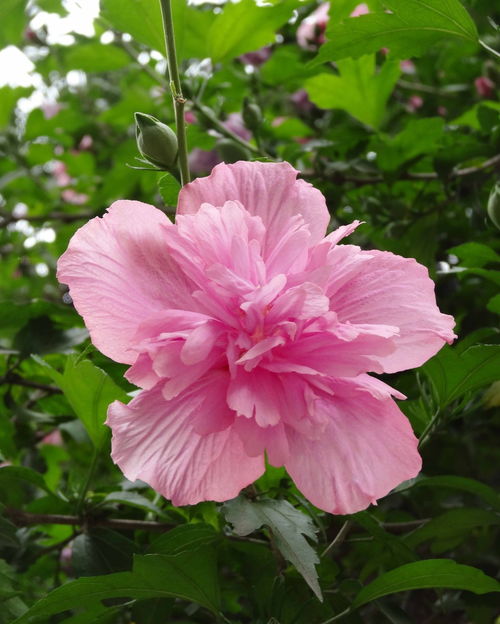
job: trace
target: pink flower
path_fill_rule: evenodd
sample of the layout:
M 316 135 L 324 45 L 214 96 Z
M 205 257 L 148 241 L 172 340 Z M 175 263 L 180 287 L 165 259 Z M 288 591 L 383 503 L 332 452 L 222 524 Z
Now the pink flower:
M 366 3 L 362 3 L 358 5 L 354 8 L 354 9 L 350 15 L 350 17 L 357 17 L 368 14 L 370 12 L 369 9 L 368 5 Z
M 298 27 L 296 35 L 297 41 L 300 47 L 307 49 L 314 48 L 323 43 L 325 39 L 324 34 L 329 18 L 329 11 L 330 3 L 326 2 L 321 4 L 318 8 L 305 18 Z
M 480 76 L 474 80 L 475 89 L 478 95 L 483 98 L 490 98 L 494 95 L 495 85 L 493 81 L 489 77 L 485 76 Z
M 97 348 L 116 361 L 131 365 L 125 377 L 143 389 L 127 406 L 116 401 L 109 407 L 107 423 L 113 431 L 112 456 L 129 480 L 142 479 L 177 505 L 230 499 L 264 472 L 264 452 L 272 466 L 284 465 L 302 493 L 319 508 L 341 515 L 361 510 L 419 472 L 421 463 L 411 426 L 390 396 L 405 397 L 368 373 L 390 373 L 419 366 L 454 338 L 452 317 L 439 313 L 428 271 L 414 260 L 379 251 L 362 251 L 358 246 L 337 244 L 360 224 L 344 225 L 325 237 L 329 216 L 323 195 L 304 180 L 296 180 L 297 172 L 287 163 L 240 162 L 216 167 L 211 175 L 186 185 L 180 193 L 176 225 L 154 207 L 135 201 L 116 201 L 103 218 L 95 218 L 76 232 L 58 264 L 58 280 L 69 285 L 74 304 L 85 320 Z
M 413 95 L 408 98 L 406 105 L 408 112 L 415 112 L 419 109 L 424 105 L 424 101 L 422 97 L 417 95 Z

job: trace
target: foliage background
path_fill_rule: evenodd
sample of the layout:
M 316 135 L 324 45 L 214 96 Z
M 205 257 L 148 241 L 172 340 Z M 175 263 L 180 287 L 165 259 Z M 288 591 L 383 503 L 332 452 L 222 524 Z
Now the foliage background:
M 359 35 L 360 22 L 347 18 L 357 2 L 332 0 L 326 45 L 318 29 L 305 49 L 297 44 L 297 27 L 318 5 L 282 0 L 259 8 L 250 0 L 217 8 L 174 1 L 174 15 L 189 112 L 188 138 L 195 174 L 205 174 L 208 162 L 258 158 L 287 159 L 326 195 L 334 227 L 357 218 L 366 222 L 353 237 L 355 243 L 418 258 L 436 281 L 440 309 L 455 316 L 460 339 L 418 370 L 391 377 L 390 383 L 409 396 L 401 405 L 421 439 L 424 472 L 368 510 L 350 517 L 335 517 L 310 507 L 281 470 L 270 469 L 246 496 L 223 507 L 209 502 L 186 508 L 174 508 L 142 483 L 128 483 L 109 459 L 109 434 L 103 423 L 108 403 L 134 390 L 122 377 L 123 369 L 94 350 L 64 288 L 55 281 L 55 264 L 75 229 L 119 198 L 140 199 L 174 213 L 178 186 L 172 176 L 128 168 L 137 158 L 132 113 L 140 110 L 173 125 L 173 114 L 167 87 L 159 6 L 152 0 L 102 0 L 94 36 L 75 35 L 54 43 L 47 28 L 31 26 L 42 11 L 65 16 L 67 5 L 61 0 L 3 0 L 0 9 L 0 46 L 17 45 L 33 61 L 38 87 L 0 87 L 0 381 L 0 622 L 86 622 L 324 624 L 338 618 L 346 622 L 439 623 L 443 622 L 489 624 L 498 620 L 498 547 L 499 508 L 500 353 L 498 328 L 500 271 L 498 230 L 486 210 L 498 170 L 500 134 L 498 91 L 499 67 L 494 55 L 478 44 L 477 33 L 490 48 L 500 49 L 498 6 L 491 0 L 468 0 L 465 11 L 457 0 L 368 1 L 381 20 Z M 384 26 L 392 16 L 414 25 L 403 38 Z M 498 201 L 489 211 L 500 222 Z M 241 56 L 267 46 L 259 55 Z

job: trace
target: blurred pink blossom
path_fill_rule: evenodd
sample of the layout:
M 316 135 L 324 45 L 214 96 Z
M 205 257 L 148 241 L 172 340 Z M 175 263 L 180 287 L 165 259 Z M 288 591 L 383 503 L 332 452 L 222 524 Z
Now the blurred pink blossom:
M 57 186 L 62 187 L 68 187 L 72 182 L 72 177 L 68 174 L 66 164 L 61 161 L 55 161 L 53 173 Z M 61 193 L 61 197 L 68 203 L 76 205 L 80 205 L 85 204 L 88 200 L 88 195 L 80 193 L 73 189 L 69 188 L 65 188 Z
M 127 405 L 116 401 L 109 407 L 107 423 L 113 431 L 112 456 L 129 480 L 143 479 L 177 506 L 206 500 L 227 501 L 260 476 L 265 469 L 264 454 L 273 466 L 284 466 L 301 492 L 318 508 L 345 515 L 365 508 L 405 480 L 416 476 L 422 466 L 411 426 L 392 398 L 405 397 L 368 373 L 392 373 L 421 365 L 454 337 L 452 317 L 440 313 L 427 269 L 412 259 L 338 242 L 358 228 L 359 221 L 339 228 L 325 237 L 329 216 L 323 195 L 306 181 L 296 179 L 297 172 L 287 163 L 240 162 L 216 167 L 209 177 L 196 179 L 181 190 L 175 225 L 155 207 L 135 201 L 116 201 L 103 218 L 95 218 L 77 231 L 58 263 L 58 279 L 69 287 L 75 306 L 85 320 L 95 346 L 112 359 L 130 365 L 125 377 L 143 390 Z
M 412 61 L 408 59 L 400 61 L 400 67 L 402 72 L 406 74 L 413 75 L 416 73 L 416 67 L 413 61 Z
M 329 1 L 321 4 L 318 8 L 309 15 L 302 21 L 297 30 L 296 36 L 299 46 L 305 49 L 314 48 L 321 44 L 325 41 L 324 34 L 329 17 L 328 13 L 330 5 Z
M 93 138 L 89 135 L 87 134 L 83 136 L 82 137 L 78 145 L 78 150 L 82 151 L 89 150 L 92 148 L 93 144 Z
M 362 3 L 358 5 L 357 5 L 350 15 L 350 17 L 358 17 L 362 15 L 368 14 L 370 12 L 369 9 L 368 5 L 366 3 Z
M 495 89 L 495 85 L 493 81 L 489 77 L 485 76 L 481 76 L 475 79 L 474 83 L 477 94 L 481 97 L 486 99 L 491 98 L 494 94 Z
M 409 112 L 415 112 L 423 106 L 424 102 L 423 98 L 421 96 L 417 95 L 413 95 L 408 98 L 407 104 L 406 102 L 406 107 Z
M 239 59 L 242 63 L 256 67 L 258 67 L 267 61 L 271 54 L 271 46 L 265 46 L 258 50 L 246 53 L 240 56 Z
M 190 169 L 195 173 L 205 173 L 210 171 L 223 160 L 216 148 L 211 150 L 203 150 L 199 148 L 194 148 L 189 155 L 189 161 Z M 251 139 L 251 132 L 245 126 L 241 114 L 237 112 L 228 115 L 227 119 L 221 123 L 223 126 L 235 134 L 240 138 L 246 141 Z
M 60 431 L 56 429 L 51 432 L 42 438 L 40 442 L 42 444 L 46 444 L 56 446 L 63 446 L 63 440 Z
M 57 102 L 53 101 L 46 101 L 41 105 L 41 109 L 45 119 L 48 120 L 52 118 L 58 114 L 63 108 L 61 104 Z

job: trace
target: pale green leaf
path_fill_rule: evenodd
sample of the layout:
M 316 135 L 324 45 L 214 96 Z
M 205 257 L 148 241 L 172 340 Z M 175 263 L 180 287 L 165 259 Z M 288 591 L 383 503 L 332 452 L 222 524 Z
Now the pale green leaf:
M 305 88 L 311 100 L 318 106 L 325 109 L 340 109 L 344 110 L 357 119 L 371 127 L 378 128 L 383 121 L 387 101 L 391 94 L 400 74 L 399 64 L 387 60 L 378 71 L 375 65 L 375 58 L 372 54 L 356 60 L 346 59 L 337 63 L 340 76 L 332 73 L 323 73 L 308 79 L 305 83 Z
M 327 31 L 327 41 L 320 50 L 315 62 L 338 60 L 345 58 L 357 58 L 385 47 L 389 48 L 392 56 L 400 59 L 422 55 L 432 45 L 444 39 L 452 39 L 462 42 L 477 42 L 478 36 L 474 22 L 458 0 L 384 0 L 384 5 L 389 12 L 382 11 L 347 19 L 340 23 L 332 23 Z
M 276 545 L 284 557 L 294 565 L 320 600 L 322 600 L 321 591 L 315 566 L 319 561 L 317 553 L 307 541 L 304 536 L 316 541 L 315 529 L 309 517 L 296 509 L 285 500 L 264 500 L 252 502 L 242 497 L 240 497 L 225 504 L 224 509 L 226 518 L 233 526 L 236 535 L 245 536 L 265 525 L 270 529 L 274 537 Z

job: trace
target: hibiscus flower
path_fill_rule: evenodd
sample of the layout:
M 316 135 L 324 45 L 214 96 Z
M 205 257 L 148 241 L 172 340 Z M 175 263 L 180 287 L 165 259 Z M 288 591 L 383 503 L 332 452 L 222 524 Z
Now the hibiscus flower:
M 391 373 L 419 366 L 454 338 L 452 317 L 442 314 L 436 306 L 433 284 L 425 268 L 412 259 L 338 243 L 359 225 L 358 221 L 325 235 L 329 216 L 323 195 L 306 181 L 296 179 L 297 172 L 287 163 L 238 162 L 232 165 L 220 164 L 207 178 L 200 178 L 182 188 L 175 225 L 158 209 L 137 201 L 116 201 L 103 218 L 95 218 L 76 232 L 58 264 L 58 279 L 69 286 L 75 306 L 85 320 L 95 346 L 112 359 L 130 365 L 125 377 L 143 390 L 127 405 L 115 401 L 109 408 L 107 424 L 113 429 L 112 457 L 129 480 L 142 479 L 178 506 L 206 500 L 225 501 L 263 474 L 266 458 L 273 466 L 284 466 L 301 492 L 316 506 L 331 513 L 348 514 L 366 508 L 401 482 L 417 475 L 422 465 L 411 426 L 392 398 L 405 397 L 368 373 Z

